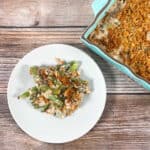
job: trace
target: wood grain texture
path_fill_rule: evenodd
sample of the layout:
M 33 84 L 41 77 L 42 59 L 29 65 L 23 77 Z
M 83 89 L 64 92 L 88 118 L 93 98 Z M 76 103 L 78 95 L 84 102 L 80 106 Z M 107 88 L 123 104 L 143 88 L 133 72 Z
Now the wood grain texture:
M 150 95 L 108 95 L 106 107 L 104 111 L 103 115 L 101 119 L 93 129 L 87 134 L 81 138 L 73 142 L 68 143 L 64 144 L 49 144 L 43 143 L 33 139 L 24 133 L 16 124 L 12 118 L 9 112 L 7 104 L 6 95 L 4 94 L 0 94 L 0 145 L 3 150 L 28 150 L 32 149 L 41 150 L 41 149 L 48 150 L 71 150 L 90 150 L 97 149 L 108 150 L 112 149 L 117 150 L 122 150 L 120 149 L 127 150 L 131 149 L 134 150 L 150 150 L 150 116 L 149 118 L 150 110 Z
M 94 18 L 93 13 L 91 7 L 92 0 L 63 0 L 14 0 L 16 1 L 10 0 L 1 0 L 0 3 L 0 26 L 13 26 L 17 27 L 18 26 L 25 27 L 50 26 L 87 26 L 93 19 Z
M 6 93 L 6 90 L 9 77 L 12 70 L 21 57 L 23 57 L 26 53 L 39 46 L 52 43 L 66 43 L 77 47 L 81 49 L 90 55 L 98 64 L 102 70 L 105 78 L 106 80 L 108 93 L 150 93 L 150 92 L 146 90 L 130 79 L 125 75 L 112 66 L 107 63 L 98 56 L 83 46 L 80 40 L 81 35 L 84 30 L 84 28 L 69 28 L 65 29 L 59 28 L 52 28 L 42 29 L 39 28 L 35 29 L 4 29 L 0 29 L 0 93 Z
M 145 90 L 111 65 L 110 65 L 83 45 L 80 40 L 80 36 L 88 25 L 93 21 L 94 17 L 91 7 L 92 0 L 14 0 L 0 0 L 0 150 L 76 150 L 150 150 L 150 91 Z M 78 140 L 64 144 L 49 144 L 37 141 L 27 135 L 17 126 L 10 113 L 8 107 L 6 94 L 7 84 L 12 70 L 18 61 L 27 53 L 33 49 L 40 46 L 52 43 L 63 43 L 72 45 L 81 49 L 91 56 L 97 63 L 101 69 L 106 80 L 108 97 L 105 110 L 101 119 L 93 129 L 87 134 Z

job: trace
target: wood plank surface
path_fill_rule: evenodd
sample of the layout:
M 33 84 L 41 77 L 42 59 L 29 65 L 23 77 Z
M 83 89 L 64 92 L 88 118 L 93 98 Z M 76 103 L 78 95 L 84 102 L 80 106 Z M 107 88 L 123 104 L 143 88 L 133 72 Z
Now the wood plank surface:
M 0 26 L 4 26 L 6 27 L 11 26 L 20 27 L 35 27 L 40 26 L 44 27 L 51 26 L 87 26 L 94 18 L 94 16 L 91 7 L 92 0 L 14 0 L 0 0 Z
M 19 60 L 22 57 L 28 52 L 37 47 L 42 45 L 54 43 L 66 43 L 77 47 L 81 49 L 91 56 L 98 64 L 102 70 L 105 78 L 106 80 L 108 93 L 150 93 L 150 92 L 146 90 L 133 81 L 125 75 L 119 71 L 111 65 L 110 65 L 95 54 L 93 53 L 89 50 L 81 43 L 80 38 L 80 37 L 84 30 L 84 28 L 72 28 L 65 30 L 67 29 L 54 28 L 51 28 L 47 29 L 33 29 L 35 30 L 29 29 L 15 29 L 9 31 L 5 29 L 0 29 L 0 93 L 6 93 L 7 85 L 10 74 L 15 65 Z
M 0 0 L 0 150 L 150 150 L 150 91 L 147 91 L 111 65 L 106 62 L 101 58 L 92 52 L 81 43 L 80 38 L 86 27 L 93 21 L 94 17 L 91 7 L 92 0 L 14 0 Z M 107 84 L 107 93 L 108 93 L 106 106 L 101 119 L 91 131 L 84 136 L 77 140 L 69 143 L 61 144 L 49 144 L 37 141 L 26 134 L 17 126 L 10 113 L 8 108 L 6 95 L 7 91 L 7 85 L 11 72 L 14 67 L 22 57 L 33 49 L 46 44 L 51 44 L 54 43 L 62 43 L 71 45 L 81 49 L 93 58 L 102 70 Z
M 3 147 L 3 150 L 28 150 L 32 149 L 41 150 L 41 149 L 48 150 L 80 150 L 78 149 L 87 150 L 91 150 L 93 149 L 98 150 L 102 149 L 103 150 L 113 150 L 111 149 L 118 150 L 149 150 L 150 148 L 150 104 L 149 95 L 108 95 L 106 107 L 104 111 L 103 115 L 101 119 L 93 129 L 87 134 L 81 138 L 73 142 L 68 143 L 64 144 L 46 144 L 33 139 L 23 132 L 16 124 L 12 118 L 8 109 L 6 95 L 4 94 L 0 94 L 1 99 L 0 102 L 0 146 Z

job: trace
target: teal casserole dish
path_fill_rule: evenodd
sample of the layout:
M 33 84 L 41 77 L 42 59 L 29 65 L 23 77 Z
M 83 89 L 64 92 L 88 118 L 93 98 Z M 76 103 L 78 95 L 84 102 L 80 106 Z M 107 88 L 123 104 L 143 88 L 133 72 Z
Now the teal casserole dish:
M 134 73 L 129 67 L 117 60 L 112 57 L 101 48 L 97 46 L 98 45 L 92 43 L 92 42 L 88 40 L 89 35 L 94 31 L 100 21 L 104 18 L 106 14 L 112 6 L 116 1 L 117 0 L 95 0 L 92 5 L 93 10 L 95 15 L 96 16 L 94 21 L 93 22 L 86 30 L 83 34 L 81 38 L 81 40 L 89 49 L 95 53 L 100 56 L 108 62 L 113 65 L 117 68 L 122 72 L 129 76 L 132 79 L 140 85 L 144 87 L 145 89 L 150 90 L 150 82 L 146 80 L 140 76 Z

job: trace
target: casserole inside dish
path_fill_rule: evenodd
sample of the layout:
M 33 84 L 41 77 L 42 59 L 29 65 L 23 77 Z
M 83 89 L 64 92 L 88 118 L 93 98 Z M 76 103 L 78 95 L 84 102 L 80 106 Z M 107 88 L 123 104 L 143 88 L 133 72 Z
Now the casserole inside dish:
M 88 40 L 95 44 L 102 49 L 108 54 L 115 59 L 126 65 L 136 74 L 140 76 L 146 80 L 150 82 L 150 4 L 149 0 L 116 0 L 116 2 L 109 10 L 107 14 L 99 23 L 94 31 L 89 35 Z

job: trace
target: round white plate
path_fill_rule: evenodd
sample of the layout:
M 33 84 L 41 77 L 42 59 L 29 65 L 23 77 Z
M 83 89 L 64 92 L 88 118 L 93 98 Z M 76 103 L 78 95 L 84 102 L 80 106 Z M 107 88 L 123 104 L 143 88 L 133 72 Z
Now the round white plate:
M 12 72 L 8 85 L 7 95 L 9 108 L 12 115 L 14 119 L 20 128 L 32 137 L 41 141 L 51 143 L 62 143 L 71 141 L 76 139 L 82 136 L 87 133 L 91 129 L 92 129 L 97 122 L 101 116 L 105 106 L 106 98 L 106 88 L 104 78 L 101 71 L 95 62 L 87 54 L 76 48 L 68 45 L 58 44 L 51 44 L 53 45 L 48 45 L 37 48 L 32 51 L 23 57 L 16 66 Z M 70 116 L 63 119 L 57 118 L 45 113 L 43 113 L 33 108 L 28 100 L 18 100 L 17 97 L 18 95 L 30 87 L 34 85 L 32 78 L 28 72 L 29 66 L 36 65 L 52 65 L 56 64 L 55 58 L 59 58 L 63 59 L 67 61 L 75 60 L 81 63 L 80 67 L 81 75 L 83 79 L 87 79 L 89 81 L 92 92 L 91 94 L 85 97 L 79 109 L 78 109 Z

